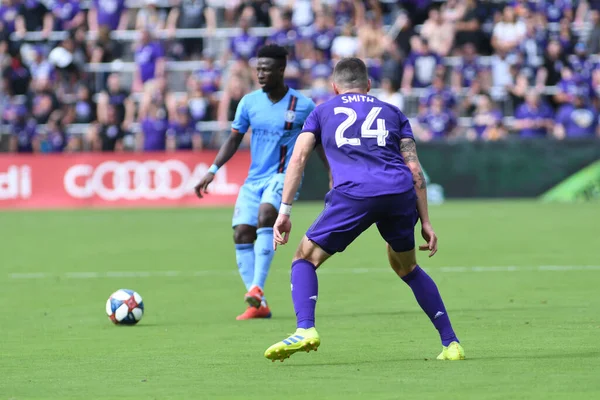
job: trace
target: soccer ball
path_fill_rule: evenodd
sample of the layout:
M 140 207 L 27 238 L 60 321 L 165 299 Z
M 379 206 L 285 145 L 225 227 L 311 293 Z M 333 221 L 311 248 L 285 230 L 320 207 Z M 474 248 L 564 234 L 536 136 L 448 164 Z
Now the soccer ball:
M 134 325 L 142 319 L 144 308 L 142 297 L 135 291 L 127 289 L 120 289 L 112 294 L 107 301 L 106 306 L 106 311 L 110 320 L 117 325 Z

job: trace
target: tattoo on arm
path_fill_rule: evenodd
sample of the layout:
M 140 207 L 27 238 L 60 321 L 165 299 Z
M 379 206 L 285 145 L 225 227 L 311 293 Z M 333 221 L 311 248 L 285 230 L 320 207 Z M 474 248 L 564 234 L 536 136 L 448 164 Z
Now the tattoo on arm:
M 419 171 L 419 173 L 418 174 L 421 181 L 420 184 L 419 189 L 425 189 L 427 186 L 423 171 Z
M 419 162 L 416 150 L 416 144 L 413 139 L 404 138 L 406 139 L 401 139 L 400 146 L 400 150 L 406 164 L 413 163 L 419 164 Z M 412 166 L 411 168 L 415 181 L 415 185 L 418 185 L 418 189 L 424 189 L 427 187 L 426 182 L 423 171 L 421 170 L 419 165 L 418 169 L 418 173 Z
M 416 144 L 413 139 L 409 139 L 405 138 L 406 139 L 401 139 L 400 144 L 400 151 L 406 163 L 413 162 L 418 162 L 418 159 L 416 151 Z

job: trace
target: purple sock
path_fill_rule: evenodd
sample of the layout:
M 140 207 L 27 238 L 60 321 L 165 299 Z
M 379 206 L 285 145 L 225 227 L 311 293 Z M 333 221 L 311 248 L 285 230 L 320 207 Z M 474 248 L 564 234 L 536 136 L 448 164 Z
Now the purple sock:
M 318 282 L 315 265 L 305 260 L 301 259 L 293 262 L 291 272 L 292 298 L 297 319 L 297 328 L 302 328 L 307 329 L 315 326 L 315 311 L 318 293 Z
M 415 269 L 403 278 L 404 282 L 408 284 L 412 290 L 418 303 L 430 319 L 438 331 L 440 335 L 443 346 L 447 346 L 453 341 L 459 342 L 453 330 L 443 302 L 441 296 L 435 283 L 429 275 L 417 265 Z

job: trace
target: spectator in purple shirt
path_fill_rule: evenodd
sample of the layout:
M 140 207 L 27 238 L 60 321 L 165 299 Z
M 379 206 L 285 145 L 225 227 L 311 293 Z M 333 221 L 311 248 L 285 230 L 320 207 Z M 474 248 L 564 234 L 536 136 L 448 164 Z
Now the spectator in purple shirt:
M 573 9 L 574 5 L 572 0 L 541 0 L 537 2 L 537 11 L 541 14 L 545 16 L 547 22 L 554 23 L 558 22 L 565 17 L 569 21 L 573 21 Z
M 15 32 L 15 26 L 18 14 L 19 8 L 18 2 L 15 0 L 8 0 L 1 3 L 0 8 L 0 31 L 3 31 L 9 34 Z
M 85 16 L 80 7 L 80 2 L 77 0 L 53 0 L 51 3 L 51 11 L 54 17 L 54 30 L 62 31 L 63 30 L 71 30 L 76 28 L 85 23 Z
M 546 137 L 552 126 L 553 122 L 553 112 L 549 105 L 542 102 L 539 95 L 536 91 L 532 90 L 526 94 L 525 103 L 518 107 L 515 113 L 515 119 L 514 126 L 522 138 L 542 138 Z
M 331 63 L 326 56 L 325 52 L 321 50 L 316 50 L 312 53 L 314 54 L 313 59 L 312 65 L 310 67 L 308 76 L 306 80 L 308 85 L 312 81 L 320 78 L 329 79 L 333 71 Z
M 457 121 L 455 115 L 450 111 L 444 109 L 442 97 L 435 97 L 432 101 L 430 109 L 420 116 L 418 118 L 417 130 L 419 138 L 424 141 L 436 140 L 450 138 L 454 136 Z
M 167 139 L 166 145 L 168 151 L 183 150 L 202 150 L 203 144 L 201 133 L 197 131 L 189 113 L 189 109 L 184 105 L 177 107 L 175 116 L 168 126 L 166 133 Z
M 574 50 L 574 54 L 569 55 L 567 59 L 570 67 L 574 71 L 586 82 L 591 83 L 592 76 L 592 72 L 596 66 L 596 64 L 593 59 L 590 58 L 586 48 L 586 43 L 580 42 L 575 45 Z
M 137 136 L 137 148 L 147 152 L 164 151 L 166 147 L 166 135 L 168 127 L 168 121 L 165 109 L 157 104 L 151 104 L 148 111 L 148 115 L 143 118 L 140 123 L 141 131 Z
M 412 51 L 405 63 L 404 71 L 402 81 L 402 88 L 410 93 L 412 87 L 419 88 L 423 88 L 431 85 L 436 72 L 443 71 L 442 61 L 440 56 L 430 51 L 426 41 L 417 36 L 412 36 L 411 41 Z
M 456 97 L 453 92 L 446 87 L 443 73 L 437 73 L 434 78 L 431 87 L 425 89 L 425 93 L 421 96 L 420 103 L 422 107 L 427 108 L 431 106 L 433 99 L 438 97 L 442 99 L 444 108 L 451 110 L 456 106 Z
M 125 0 L 93 0 L 90 7 L 87 20 L 90 31 L 95 32 L 101 27 L 107 27 L 109 31 L 116 30 L 126 30 L 129 19 L 129 16 Z
M 475 46 L 471 43 L 468 43 L 463 46 L 463 54 L 460 66 L 454 68 L 452 75 L 452 86 L 455 91 L 460 91 L 461 88 L 466 87 L 470 87 L 473 82 L 483 70 L 482 66 L 479 63 L 479 58 L 477 55 Z
M 331 60 L 331 46 L 336 36 L 336 32 L 334 28 L 332 16 L 324 12 L 322 13 L 317 13 L 315 17 L 315 21 L 309 30 L 308 39 L 312 42 L 314 49 L 322 52 L 327 60 Z
M 136 47 L 135 52 L 135 61 L 137 66 L 134 81 L 134 91 L 139 91 L 146 83 L 158 78 L 164 78 L 165 74 L 165 64 L 163 46 L 157 41 L 153 41 L 149 30 L 142 30 L 140 41 Z
M 583 93 L 588 83 L 574 73 L 570 68 L 565 66 L 561 72 L 562 78 L 558 84 L 558 93 L 554 97 L 554 102 L 559 105 L 567 103 L 572 103 L 574 99 L 579 93 Z
M 23 105 L 17 105 L 14 109 L 14 118 L 10 126 L 10 131 L 11 137 L 9 141 L 9 149 L 11 152 L 26 153 L 31 153 L 39 149 L 39 140 L 37 136 L 37 125 L 34 119 L 28 118 L 27 108 Z
M 300 35 L 297 29 L 292 22 L 292 11 L 285 10 L 281 15 L 278 28 L 267 40 L 267 44 L 275 44 L 283 47 L 288 50 L 290 59 L 295 59 L 297 56 L 296 46 L 299 41 Z
M 221 79 L 222 73 L 220 69 L 215 65 L 214 58 L 208 51 L 204 51 L 202 60 L 204 64 L 200 69 L 195 72 L 196 77 L 200 81 L 201 85 L 202 92 L 208 96 L 210 96 L 219 90 L 221 83 Z
M 559 108 L 555 120 L 554 131 L 554 135 L 557 139 L 574 138 L 583 138 L 600 137 L 600 124 L 599 115 L 596 109 L 586 105 L 585 98 L 583 95 L 579 94 L 574 97 L 572 104 L 566 104 Z
M 334 14 L 335 16 L 335 22 L 336 26 L 341 26 L 349 24 L 356 26 L 360 25 L 363 16 L 365 11 L 364 4 L 359 0 L 339 0 L 335 2 Z
M 45 131 L 42 135 L 41 145 L 40 145 L 42 153 L 62 153 L 66 148 L 68 139 L 63 125 L 61 121 L 62 116 L 62 112 L 58 111 L 54 111 L 47 123 Z
M 302 83 L 302 69 L 300 63 L 296 59 L 290 58 L 287 61 L 287 65 L 284 74 L 284 83 L 289 87 L 297 90 L 301 89 Z
M 506 133 L 502 126 L 502 113 L 496 108 L 488 94 L 485 94 L 478 97 L 476 109 L 473 115 L 473 127 L 467 131 L 467 138 L 470 140 L 482 139 L 483 140 L 497 140 L 505 137 Z
M 224 52 L 222 62 L 225 66 L 229 58 L 233 55 L 234 59 L 245 62 L 255 57 L 258 49 L 261 45 L 262 41 L 259 37 L 253 36 L 249 33 L 249 30 L 252 25 L 252 19 L 248 17 L 243 17 L 239 22 L 239 27 L 242 31 L 240 35 L 231 38 L 228 52 Z

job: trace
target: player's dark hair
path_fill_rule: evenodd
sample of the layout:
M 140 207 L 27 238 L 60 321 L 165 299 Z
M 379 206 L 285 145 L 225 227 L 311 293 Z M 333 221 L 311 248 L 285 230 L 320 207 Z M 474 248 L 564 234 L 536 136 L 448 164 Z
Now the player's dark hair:
M 264 46 L 259 49 L 257 54 L 258 58 L 270 58 L 276 60 L 280 66 L 285 67 L 288 55 L 288 51 L 284 47 L 277 45 L 273 44 L 269 44 Z
M 354 57 L 342 58 L 335 66 L 333 74 L 333 80 L 336 84 L 338 86 L 345 89 L 367 89 L 369 82 L 368 74 L 366 65 L 361 59 Z

